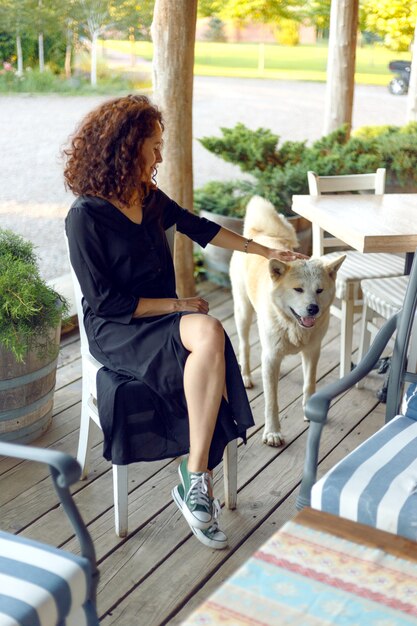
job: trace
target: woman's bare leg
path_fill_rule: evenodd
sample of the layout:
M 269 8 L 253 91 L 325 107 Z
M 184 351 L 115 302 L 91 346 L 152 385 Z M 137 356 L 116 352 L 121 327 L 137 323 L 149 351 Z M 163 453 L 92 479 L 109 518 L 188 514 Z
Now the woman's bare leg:
M 225 362 L 224 353 L 225 339 L 223 327 L 219 321 L 207 315 L 199 314 L 191 314 L 182 317 L 180 323 L 180 334 L 183 345 L 190 353 L 185 363 L 184 376 L 184 388 L 189 417 L 190 443 L 190 452 L 188 462 L 188 472 L 207 472 L 209 450 L 225 385 Z

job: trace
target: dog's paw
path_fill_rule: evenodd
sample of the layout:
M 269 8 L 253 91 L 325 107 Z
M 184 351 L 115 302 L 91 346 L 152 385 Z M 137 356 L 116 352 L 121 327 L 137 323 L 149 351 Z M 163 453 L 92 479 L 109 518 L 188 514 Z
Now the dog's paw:
M 246 375 L 242 376 L 243 380 L 244 386 L 246 389 L 250 389 L 253 388 L 253 384 L 250 376 L 244 376 Z
M 264 430 L 262 439 L 264 444 L 274 447 L 279 447 L 283 445 L 284 445 L 285 441 L 282 435 L 279 431 L 277 432 L 269 432 L 265 431 Z

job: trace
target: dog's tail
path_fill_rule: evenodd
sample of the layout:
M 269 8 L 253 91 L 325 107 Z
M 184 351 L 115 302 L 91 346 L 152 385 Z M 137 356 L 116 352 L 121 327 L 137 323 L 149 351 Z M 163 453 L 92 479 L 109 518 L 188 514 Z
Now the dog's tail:
M 280 238 L 282 246 L 288 248 L 296 248 L 299 244 L 295 230 L 288 220 L 283 216 L 278 214 L 272 203 L 259 196 L 253 196 L 247 205 L 244 224 L 244 236 L 250 238 L 259 239 L 260 236 L 276 238 Z

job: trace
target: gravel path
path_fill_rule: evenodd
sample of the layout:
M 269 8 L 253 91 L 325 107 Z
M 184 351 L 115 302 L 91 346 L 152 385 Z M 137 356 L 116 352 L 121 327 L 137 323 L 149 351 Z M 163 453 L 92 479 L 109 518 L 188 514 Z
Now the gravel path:
M 0 152 L 2 161 L 0 179 L 0 227 L 10 228 L 32 240 L 37 245 L 42 275 L 47 279 L 62 275 L 69 270 L 63 236 L 63 221 L 73 196 L 65 191 L 62 179 L 61 149 L 83 115 L 108 97 L 95 96 L 11 95 L 0 97 Z M 281 136 L 282 140 L 314 140 L 322 135 L 325 84 L 207 77 L 196 77 L 194 91 L 194 136 L 218 135 L 221 127 L 229 127 L 241 122 L 254 129 L 261 126 L 269 128 Z M 391 96 L 385 87 L 365 86 L 356 86 L 353 124 L 354 128 L 367 124 L 405 124 L 406 98 Z M 194 184 L 196 188 L 209 180 L 234 178 L 241 175 L 239 169 L 210 154 L 195 140 L 194 151 Z

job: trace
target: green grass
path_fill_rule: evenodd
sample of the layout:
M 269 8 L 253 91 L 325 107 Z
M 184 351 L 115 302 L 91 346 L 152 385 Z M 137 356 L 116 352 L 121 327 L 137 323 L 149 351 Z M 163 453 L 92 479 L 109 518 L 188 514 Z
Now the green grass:
M 289 47 L 272 44 L 259 45 L 251 43 L 233 44 L 196 42 L 195 51 L 195 74 L 234 77 L 248 77 L 326 82 L 327 46 L 322 44 Z M 410 60 L 410 54 L 394 52 L 378 46 L 357 47 L 356 58 L 356 72 L 355 79 L 357 83 L 367 84 L 386 85 L 392 76 L 387 67 L 389 62 L 394 59 Z M 153 47 L 151 42 L 135 42 L 134 47 L 136 55 L 147 61 L 152 61 Z M 101 42 L 104 48 L 130 54 L 132 49 L 132 42 L 108 40 Z

